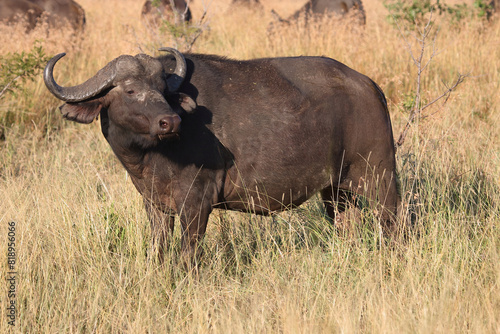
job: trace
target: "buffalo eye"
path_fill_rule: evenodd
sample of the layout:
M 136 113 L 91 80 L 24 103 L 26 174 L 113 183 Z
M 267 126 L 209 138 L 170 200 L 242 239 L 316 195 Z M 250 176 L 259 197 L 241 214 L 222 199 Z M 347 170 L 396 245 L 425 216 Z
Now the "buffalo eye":
M 131 90 L 127 90 L 126 92 L 128 95 L 132 95 L 136 92 L 134 90 L 130 89 Z

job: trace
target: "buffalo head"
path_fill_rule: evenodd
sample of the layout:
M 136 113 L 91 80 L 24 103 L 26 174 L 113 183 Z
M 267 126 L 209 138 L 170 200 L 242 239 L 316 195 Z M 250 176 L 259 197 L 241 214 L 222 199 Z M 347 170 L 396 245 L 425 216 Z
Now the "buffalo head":
M 50 92 L 60 99 L 66 102 L 60 109 L 66 119 L 81 123 L 90 123 L 100 115 L 105 137 L 111 130 L 116 134 L 123 133 L 127 141 L 144 148 L 152 146 L 164 139 L 177 136 L 181 129 L 180 107 L 188 112 L 197 107 L 191 98 L 184 94 L 176 92 L 182 83 L 186 73 L 186 62 L 182 54 L 172 48 L 163 48 L 159 50 L 172 53 L 176 60 L 176 67 L 174 73 L 167 75 L 164 70 L 161 63 L 156 59 L 144 54 L 133 56 L 120 56 L 109 63 L 94 76 L 82 84 L 71 87 L 60 87 L 53 78 L 53 69 L 56 62 L 66 54 L 59 54 L 50 60 L 44 71 L 44 81 Z

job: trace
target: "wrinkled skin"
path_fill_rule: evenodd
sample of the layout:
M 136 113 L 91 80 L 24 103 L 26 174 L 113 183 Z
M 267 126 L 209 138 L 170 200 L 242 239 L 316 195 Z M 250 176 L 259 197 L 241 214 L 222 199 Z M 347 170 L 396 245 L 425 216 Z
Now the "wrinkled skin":
M 365 196 L 379 214 L 384 231 L 389 234 L 397 229 L 393 220 L 398 200 L 393 136 L 385 98 L 379 87 L 367 77 L 332 59 L 320 57 L 275 58 L 235 61 L 215 56 L 190 54 L 186 56 L 187 72 L 182 85 L 173 91 L 166 84 L 177 62 L 171 55 L 155 59 L 144 55 L 124 56 L 114 60 L 113 68 L 117 75 L 110 84 L 112 88 L 84 101 L 67 103 L 60 108 L 65 118 L 87 124 L 100 115 L 103 134 L 144 199 L 155 239 L 162 255 L 169 235 L 174 230 L 174 215 L 179 215 L 182 229 L 182 249 L 187 258 L 193 259 L 198 252 L 197 246 L 205 232 L 210 213 L 215 208 L 267 214 L 299 205 L 319 191 L 328 214 L 334 221 L 342 221 L 347 207 L 346 201 L 359 195 Z

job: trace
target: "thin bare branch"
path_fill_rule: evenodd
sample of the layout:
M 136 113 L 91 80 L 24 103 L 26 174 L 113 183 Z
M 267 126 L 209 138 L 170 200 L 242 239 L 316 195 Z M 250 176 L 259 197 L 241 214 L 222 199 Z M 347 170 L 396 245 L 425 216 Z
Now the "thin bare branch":
M 410 114 L 410 117 L 405 126 L 399 137 L 397 142 L 397 146 L 401 146 L 404 142 L 407 132 L 414 121 L 417 117 L 421 119 L 424 119 L 431 115 L 422 115 L 422 111 L 426 109 L 437 102 L 443 98 L 445 98 L 442 104 L 443 107 L 448 100 L 451 94 L 469 75 L 459 74 L 457 79 L 452 86 L 447 88 L 447 90 L 440 95 L 424 106 L 419 108 L 415 107 Z M 432 115 L 436 113 L 430 114 Z
M 10 82 L 6 84 L 0 92 L 0 99 L 4 94 L 14 82 L 18 80 L 21 76 L 19 75 L 17 76 L 10 81 Z
M 438 101 L 444 98 L 442 106 L 448 101 L 450 95 L 464 80 L 468 75 L 459 74 L 458 78 L 450 88 L 445 85 L 447 90 L 424 106 L 421 106 L 421 93 L 422 75 L 431 63 L 437 54 L 436 41 L 439 30 L 439 28 L 434 34 L 432 41 L 432 52 L 430 55 L 428 60 L 424 62 L 424 58 L 426 50 L 429 46 L 428 41 L 432 33 L 433 26 L 432 15 L 432 10 L 427 22 L 420 33 L 421 37 L 420 38 L 414 37 L 420 45 L 420 52 L 416 58 L 413 52 L 410 44 L 406 39 L 398 24 L 397 26 L 400 32 L 407 45 L 411 57 L 417 69 L 415 100 L 409 116 L 408 120 L 400 134 L 396 144 L 397 147 L 401 146 L 404 142 L 409 129 L 415 121 L 427 117 L 422 115 L 423 111 Z
M 190 51 L 197 40 L 201 35 L 206 28 L 206 22 L 205 22 L 208 12 L 209 7 L 212 2 L 210 0 L 210 4 L 206 5 L 204 3 L 203 12 L 201 16 L 196 25 L 198 29 L 196 33 L 194 33 L 191 37 L 191 41 L 187 44 L 186 48 L 186 52 Z
M 457 79 L 451 87 L 447 87 L 447 90 L 442 94 L 424 106 L 420 109 L 421 112 L 435 103 L 441 99 L 445 97 L 445 99 L 442 104 L 443 107 L 445 105 L 451 95 L 452 92 L 465 80 L 465 78 L 469 77 L 469 74 L 459 74 Z M 424 119 L 436 113 L 433 113 L 429 115 L 420 115 L 421 119 Z

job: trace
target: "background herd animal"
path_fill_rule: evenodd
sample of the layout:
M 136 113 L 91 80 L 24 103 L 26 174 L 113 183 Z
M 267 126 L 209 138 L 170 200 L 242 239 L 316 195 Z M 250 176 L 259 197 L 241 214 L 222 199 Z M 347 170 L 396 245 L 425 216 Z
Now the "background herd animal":
M 15 23 L 21 20 L 25 20 L 26 28 L 29 31 L 33 29 L 44 20 L 47 21 L 50 28 L 57 28 L 69 23 L 74 31 L 80 31 L 84 29 L 86 21 L 84 9 L 76 2 L 72 0 L 0 0 L 0 22 Z
M 11 24 L 23 20 L 27 31 L 33 30 L 41 22 L 46 21 L 51 28 L 61 27 L 65 23 L 69 23 L 73 30 L 80 31 L 84 29 L 86 22 L 84 9 L 75 0 L 0 0 L 0 22 Z M 302 18 L 307 22 L 325 15 L 335 15 L 339 17 L 348 16 L 355 18 L 352 22 L 345 24 L 353 24 L 364 25 L 366 21 L 366 14 L 361 0 L 309 0 L 294 13 L 286 18 L 281 17 L 274 9 L 270 8 L 270 12 L 274 15 L 275 21 L 270 23 L 269 32 L 278 27 L 286 27 Z M 192 15 L 189 5 L 189 1 L 181 0 L 146 0 L 142 6 L 141 17 L 147 26 L 154 28 L 158 28 L 163 21 L 176 25 L 192 21 Z M 264 8 L 260 0 L 231 0 L 229 8 L 231 12 L 239 8 L 244 8 L 262 11 Z M 489 8 L 487 12 L 488 18 L 499 6 L 499 0 L 490 0 L 488 4 Z
M 0 21 L 9 24 L 24 20 L 27 31 L 33 30 L 41 22 L 46 21 L 50 28 L 56 28 L 67 22 L 76 31 L 82 31 L 86 22 L 84 9 L 75 0 L 0 0 Z M 150 27 L 157 28 L 164 21 L 177 25 L 193 20 L 188 1 L 182 0 L 146 0 L 142 6 L 141 17 L 144 23 Z M 342 16 L 352 12 L 357 12 L 361 24 L 365 23 L 366 19 L 361 0 L 308 0 L 303 6 L 287 19 L 282 19 L 276 12 L 272 11 L 280 22 L 290 23 L 302 16 L 308 19 L 325 14 L 329 15 L 333 14 Z M 265 8 L 259 0 L 233 0 L 230 4 L 230 10 L 237 10 L 242 7 L 261 11 Z
M 231 10 L 237 10 L 239 6 L 240 7 L 246 8 L 252 10 L 263 10 L 264 8 L 259 0 L 232 0 L 230 7 Z
M 306 21 L 325 15 L 333 15 L 344 16 L 348 14 L 352 14 L 356 16 L 359 24 L 364 25 L 366 22 L 366 17 L 361 0 L 309 0 L 299 9 L 296 12 L 286 19 L 281 18 L 281 16 L 273 10 L 273 13 L 279 22 L 289 24 L 302 18 Z
M 159 26 L 162 20 L 178 25 L 182 23 L 191 21 L 192 17 L 191 12 L 187 4 L 184 0 L 163 0 L 159 1 L 147 0 L 142 7 L 141 16 L 144 22 L 150 26 L 155 27 Z

